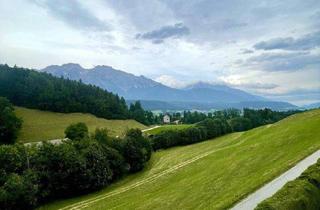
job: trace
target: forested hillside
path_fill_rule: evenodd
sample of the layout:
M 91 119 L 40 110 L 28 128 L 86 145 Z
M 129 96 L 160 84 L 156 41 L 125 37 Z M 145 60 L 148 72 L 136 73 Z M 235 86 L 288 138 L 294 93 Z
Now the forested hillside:
M 0 95 L 8 98 L 13 104 L 26 107 L 65 113 L 76 112 L 90 113 L 102 118 L 113 119 L 126 119 L 130 117 L 128 108 L 124 99 L 120 97 L 95 86 L 83 84 L 81 81 L 73 81 L 54 77 L 46 73 L 42 73 L 35 71 L 17 67 L 10 67 L 7 65 L 0 65 Z

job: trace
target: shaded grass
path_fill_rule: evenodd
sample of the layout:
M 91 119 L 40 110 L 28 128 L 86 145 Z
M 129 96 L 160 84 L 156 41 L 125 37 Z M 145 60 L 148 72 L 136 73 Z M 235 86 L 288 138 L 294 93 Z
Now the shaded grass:
M 127 129 L 132 128 L 137 128 L 144 129 L 147 127 L 142 124 L 134 120 L 107 120 L 102 118 L 98 118 L 91 114 L 75 113 L 66 114 L 64 113 L 57 113 L 53 112 L 30 109 L 19 107 L 15 107 L 15 111 L 18 117 L 20 117 L 23 119 L 23 123 L 21 131 L 19 134 L 18 139 L 19 142 L 30 142 L 46 140 L 61 138 L 64 138 L 64 131 L 67 126 L 73 123 L 82 122 L 86 123 L 91 133 L 97 128 L 106 128 L 109 130 L 109 134 L 112 136 L 122 135 Z
M 314 110 L 289 117 L 277 123 L 257 128 L 246 132 L 234 133 L 209 141 L 202 142 L 197 144 L 172 148 L 154 153 L 151 160 L 142 172 L 126 177 L 101 191 L 87 195 L 55 202 L 44 206 L 39 209 L 58 209 L 72 204 L 78 209 L 198 209 L 226 209 L 255 190 L 293 166 L 299 161 L 320 148 L 320 110 Z M 187 162 L 196 157 L 201 158 L 175 170 L 169 171 L 176 166 Z M 143 184 L 131 188 L 139 182 Z M 149 181 L 151 176 L 156 178 Z

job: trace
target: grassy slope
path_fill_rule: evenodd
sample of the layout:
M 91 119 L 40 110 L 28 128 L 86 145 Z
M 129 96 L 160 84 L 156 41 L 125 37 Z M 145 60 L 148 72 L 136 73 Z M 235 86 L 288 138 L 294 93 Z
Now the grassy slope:
M 64 138 L 64 131 L 66 127 L 72 123 L 82 122 L 86 123 L 88 127 L 90 132 L 92 132 L 98 127 L 102 128 L 106 128 L 110 130 L 110 135 L 116 136 L 122 134 L 126 129 L 135 127 L 143 129 L 147 127 L 133 120 L 108 120 L 96 117 L 90 114 L 75 113 L 67 114 L 36 110 L 19 107 L 15 107 L 16 114 L 23 119 L 23 126 L 18 138 L 18 141 L 23 142 L 28 142 L 46 140 L 60 138 Z
M 167 130 L 178 130 L 187 128 L 192 126 L 192 124 L 181 124 L 177 125 L 163 125 L 160 127 L 147 131 L 146 132 L 146 133 L 151 134 L 156 134 L 162 131 Z
M 313 111 L 294 115 L 275 124 L 261 127 L 245 132 L 226 135 L 215 140 L 182 147 L 177 147 L 155 153 L 144 171 L 127 177 L 99 192 L 76 198 L 55 202 L 42 207 L 41 209 L 57 209 L 74 204 L 77 209 L 182 209 L 226 209 L 267 182 L 273 179 L 291 167 L 298 161 L 320 148 L 320 110 Z

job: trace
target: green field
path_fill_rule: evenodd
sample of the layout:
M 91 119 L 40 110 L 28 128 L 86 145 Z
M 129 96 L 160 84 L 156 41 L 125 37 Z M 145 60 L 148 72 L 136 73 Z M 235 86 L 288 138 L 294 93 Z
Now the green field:
M 90 114 L 75 113 L 67 114 L 36 110 L 19 107 L 15 107 L 15 111 L 18 117 L 20 117 L 23 119 L 23 123 L 21 131 L 19 134 L 18 139 L 19 142 L 30 142 L 62 138 L 64 137 L 64 131 L 66 127 L 72 123 L 82 122 L 86 123 L 88 127 L 90 132 L 93 132 L 97 128 L 107 128 L 110 135 L 114 136 L 123 134 L 127 129 L 132 128 L 137 128 L 144 129 L 147 127 L 139 123 L 134 120 L 107 120 L 102 118 L 98 118 Z
M 178 130 L 187 128 L 193 126 L 192 124 L 181 124 L 177 125 L 164 125 L 160 127 L 147 131 L 145 132 L 148 134 L 152 135 L 160 133 L 161 131 L 170 130 Z
M 40 209 L 138 209 L 222 209 L 228 208 L 267 182 L 273 179 L 291 167 L 297 162 L 320 148 L 320 109 L 308 112 L 297 114 L 272 125 L 263 126 L 249 131 L 230 134 L 213 140 L 192 145 L 172 148 L 154 153 L 150 162 L 142 172 L 126 177 L 101 191 L 84 196 L 58 201 L 41 207 Z

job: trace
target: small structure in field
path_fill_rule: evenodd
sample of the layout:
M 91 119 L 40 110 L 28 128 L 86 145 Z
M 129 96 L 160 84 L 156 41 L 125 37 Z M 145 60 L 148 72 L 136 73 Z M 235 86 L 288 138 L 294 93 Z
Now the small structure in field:
M 166 114 L 167 115 L 164 115 L 163 119 L 163 123 L 167 124 L 170 123 L 170 116 Z

